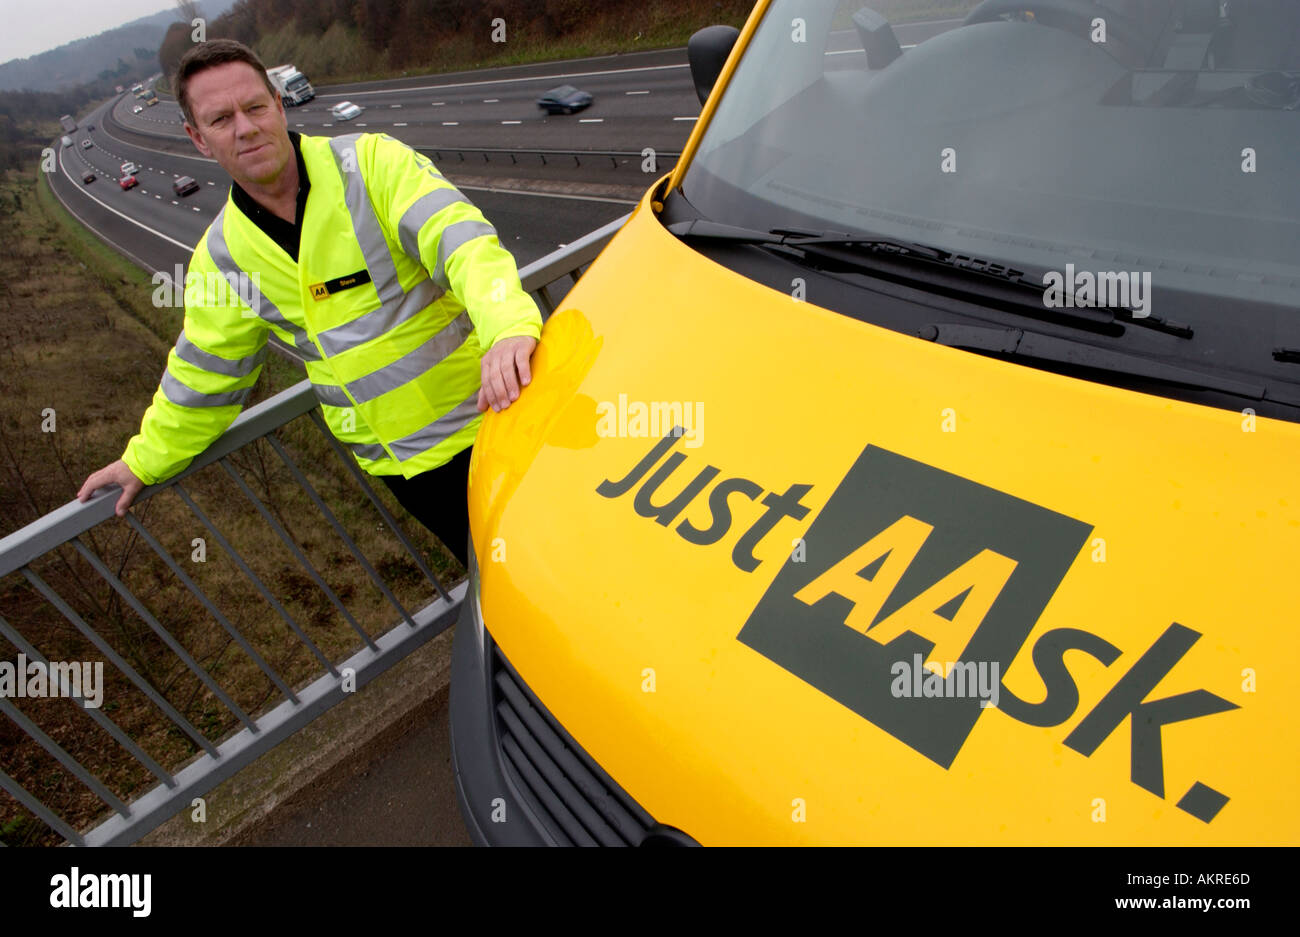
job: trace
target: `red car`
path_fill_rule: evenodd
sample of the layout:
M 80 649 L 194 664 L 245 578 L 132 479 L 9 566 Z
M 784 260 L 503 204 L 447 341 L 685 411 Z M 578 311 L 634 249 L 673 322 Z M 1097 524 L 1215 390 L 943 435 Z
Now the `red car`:
M 138 185 L 138 181 L 134 175 L 129 174 L 122 176 L 119 180 L 119 184 L 123 190 L 127 190 Z

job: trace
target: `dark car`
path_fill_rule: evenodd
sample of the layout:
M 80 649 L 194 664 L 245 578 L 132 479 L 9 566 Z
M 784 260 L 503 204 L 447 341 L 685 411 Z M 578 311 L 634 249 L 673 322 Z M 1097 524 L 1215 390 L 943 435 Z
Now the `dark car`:
M 199 190 L 199 184 L 192 177 L 186 176 L 182 176 L 175 179 L 172 184 L 173 192 L 178 196 L 184 196 Z
M 83 149 L 88 149 L 92 148 L 93 144 L 89 139 L 83 139 L 81 145 Z
M 87 170 L 82 173 L 83 184 L 88 184 L 95 181 L 96 177 L 93 171 Z
M 581 91 L 570 85 L 563 85 L 547 92 L 537 100 L 538 106 L 544 109 L 550 114 L 570 114 L 591 105 L 593 99 L 591 94 Z

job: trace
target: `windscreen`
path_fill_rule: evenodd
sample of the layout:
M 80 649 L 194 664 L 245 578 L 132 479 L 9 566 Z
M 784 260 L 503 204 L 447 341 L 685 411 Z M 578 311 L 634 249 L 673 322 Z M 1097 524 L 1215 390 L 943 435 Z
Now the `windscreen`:
M 774 0 L 750 43 L 684 178 L 682 192 L 707 218 L 762 230 L 787 227 L 882 236 L 1033 269 L 1144 276 L 1159 289 L 1176 289 L 1216 297 L 1222 316 L 1233 316 L 1236 302 L 1275 304 L 1291 317 L 1300 300 L 1300 1 L 1279 0 L 1134 0 L 963 4 L 959 17 L 915 22 L 930 5 L 922 0 L 879 0 L 879 9 L 856 1 Z

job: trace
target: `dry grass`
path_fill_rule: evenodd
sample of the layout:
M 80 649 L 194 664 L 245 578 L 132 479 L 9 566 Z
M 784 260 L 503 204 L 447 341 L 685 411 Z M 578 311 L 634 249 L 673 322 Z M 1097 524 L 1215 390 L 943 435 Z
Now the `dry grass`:
M 118 458 L 152 397 L 180 322 L 180 310 L 153 308 L 151 283 L 64 215 L 43 183 L 12 172 L 0 184 L 0 323 L 5 339 L 0 352 L 0 536 L 11 532 L 72 499 L 86 474 Z M 245 712 L 255 715 L 283 700 L 271 681 L 126 523 L 113 519 L 88 532 L 81 540 L 128 586 L 157 620 Z M 31 566 L 115 652 L 208 740 L 216 743 L 240 727 L 235 717 L 70 545 L 38 559 Z M 133 507 L 134 514 L 288 685 L 298 688 L 323 673 L 319 663 L 172 490 Z M 187 478 L 184 487 L 327 658 L 336 663 L 363 646 L 361 639 L 218 465 Z M 382 634 L 399 618 L 266 441 L 238 452 L 230 461 L 370 637 Z M 421 608 L 432 596 L 417 568 L 310 422 L 300 418 L 276 435 L 408 611 Z M 59 699 L 20 699 L 15 705 L 119 796 L 128 800 L 156 781 L 75 704 Z M 103 806 L 94 795 L 7 718 L 0 718 L 0 767 L 77 829 L 86 829 L 102 818 Z M 168 770 L 176 770 L 202 749 L 111 664 L 105 666 L 104 712 Z M 0 615 L 50 660 L 95 661 L 107 658 L 17 573 L 0 580 Z M 0 793 L 0 840 L 10 844 L 50 844 L 59 839 L 6 794 Z M 454 563 L 378 484 L 378 492 L 446 583 Z M 251 404 L 302 379 L 294 367 L 275 358 L 268 363 Z M 206 562 L 192 561 L 194 538 L 206 540 Z M 19 651 L 0 638 L 0 659 L 15 660 Z M 42 418 L 52 408 L 55 432 L 42 432 Z

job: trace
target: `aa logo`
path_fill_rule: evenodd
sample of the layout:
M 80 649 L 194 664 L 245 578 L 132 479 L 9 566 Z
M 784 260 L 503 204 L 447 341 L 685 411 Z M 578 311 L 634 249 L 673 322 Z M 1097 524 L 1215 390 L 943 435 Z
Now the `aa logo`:
M 326 299 L 329 295 L 329 291 L 326 284 L 322 283 L 310 284 L 311 294 L 314 300 L 319 301 Z
M 1004 673 L 1089 536 L 1092 526 L 881 448 L 867 446 L 806 534 L 804 562 L 787 561 L 738 635 L 740 641 L 944 767 L 950 766 L 982 712 L 979 699 L 968 693 L 901 697 L 891 692 L 893 664 L 920 656 L 933 670 L 950 661 L 995 662 Z

